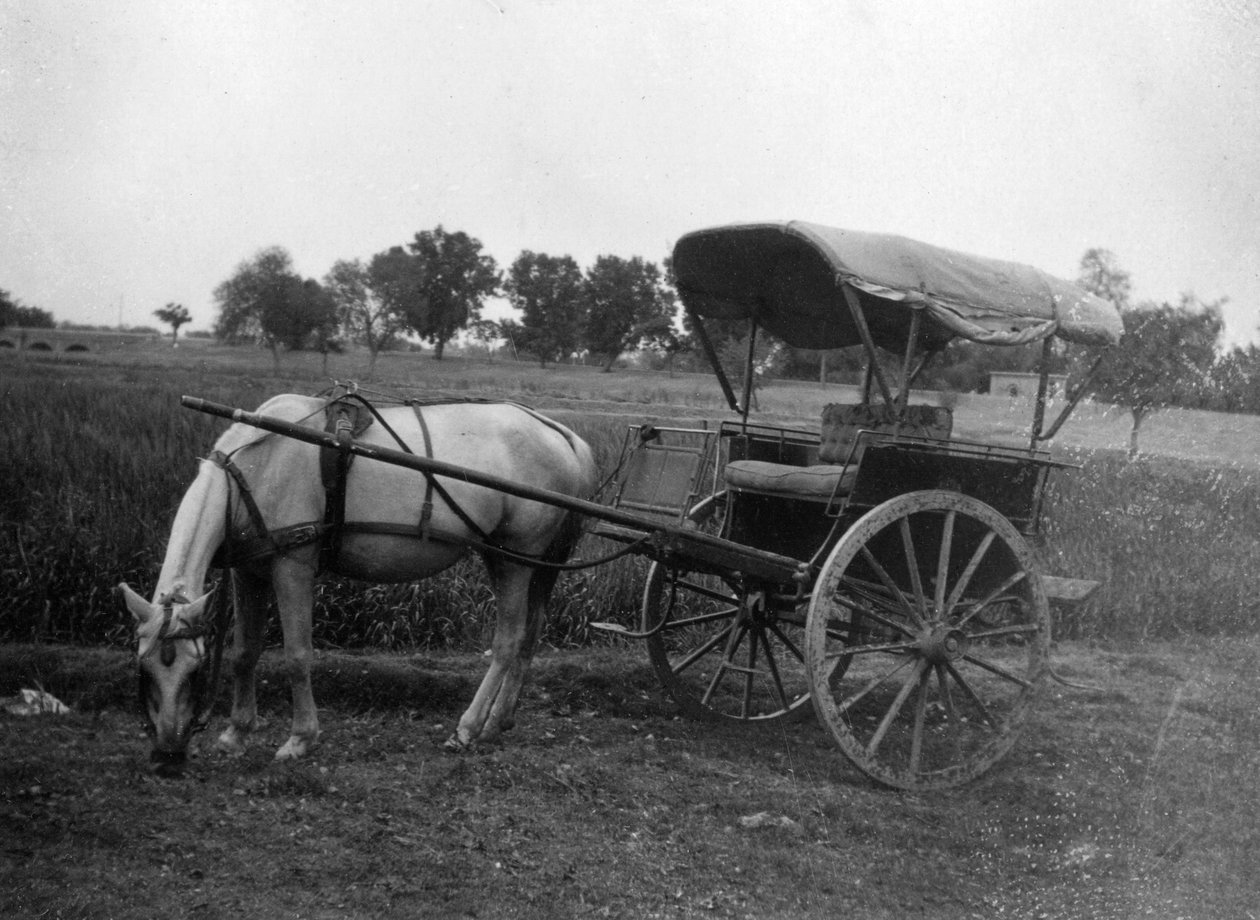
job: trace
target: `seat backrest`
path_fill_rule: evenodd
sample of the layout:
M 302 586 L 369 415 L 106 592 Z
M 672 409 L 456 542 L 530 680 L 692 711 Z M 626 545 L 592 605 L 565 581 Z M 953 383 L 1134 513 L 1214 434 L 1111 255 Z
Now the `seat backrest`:
M 819 458 L 820 463 L 843 463 L 847 461 L 860 431 L 865 430 L 896 433 L 910 436 L 946 440 L 950 437 L 952 429 L 952 410 L 944 407 L 925 405 L 906 406 L 905 421 L 897 422 L 888 406 L 868 404 L 829 404 L 823 409 Z
M 615 507 L 679 521 L 683 520 L 697 500 L 705 496 L 712 487 L 713 466 L 711 461 L 715 431 L 703 429 L 656 428 L 652 426 L 630 426 L 616 480 L 616 491 L 611 502 Z

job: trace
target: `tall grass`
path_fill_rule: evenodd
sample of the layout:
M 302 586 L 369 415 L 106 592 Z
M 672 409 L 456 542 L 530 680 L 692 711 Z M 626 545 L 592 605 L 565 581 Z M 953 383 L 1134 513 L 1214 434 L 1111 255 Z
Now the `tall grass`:
M 152 587 L 178 500 L 224 423 L 178 407 L 181 392 L 252 408 L 280 389 L 314 390 L 316 381 L 283 381 L 237 368 L 225 374 L 211 365 L 112 368 L 15 361 L 0 364 L 5 420 L 0 432 L 0 598 L 0 639 L 122 644 L 130 641 L 130 624 L 112 589 L 122 579 L 145 591 Z M 1254 633 L 1260 626 L 1260 483 L 1255 472 L 1154 458 L 1130 464 L 1116 451 L 1080 453 L 1085 469 L 1058 473 L 1048 495 L 1043 555 L 1051 572 L 1101 580 L 1105 585 L 1084 609 L 1059 613 L 1059 635 L 1108 639 Z M 318 588 L 315 637 L 324 645 L 408 648 L 429 646 L 486 647 L 493 624 L 495 602 L 479 561 L 469 558 L 438 576 L 413 585 L 377 586 L 327 579 Z M 646 571 L 644 560 L 630 558 L 563 576 L 557 586 L 546 642 L 576 645 L 590 640 L 589 621 L 634 621 Z M 627 422 L 648 415 L 687 415 L 686 410 L 654 403 L 615 415 L 568 408 L 554 413 L 592 444 L 603 471 L 613 466 Z M 579 555 L 596 556 L 611 548 L 588 540 Z M 666 391 L 648 390 L 655 401 Z

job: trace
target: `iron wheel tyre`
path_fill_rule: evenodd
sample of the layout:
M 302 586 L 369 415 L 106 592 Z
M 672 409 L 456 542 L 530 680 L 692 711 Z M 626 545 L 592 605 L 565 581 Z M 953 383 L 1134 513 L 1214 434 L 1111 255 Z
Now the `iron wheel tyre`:
M 990 506 L 960 493 L 934 490 L 899 495 L 866 513 L 842 536 L 825 563 L 813 593 L 806 630 L 806 653 L 815 711 L 848 758 L 869 777 L 892 787 L 915 791 L 950 788 L 980 776 L 1012 748 L 1047 675 L 1050 634 L 1048 603 L 1031 548 L 1010 522 Z

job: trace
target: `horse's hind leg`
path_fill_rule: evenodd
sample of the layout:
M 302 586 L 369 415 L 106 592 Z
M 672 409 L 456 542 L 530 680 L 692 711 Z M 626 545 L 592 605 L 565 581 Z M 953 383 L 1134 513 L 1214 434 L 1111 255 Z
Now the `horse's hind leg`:
M 317 744 L 319 736 L 318 718 L 311 685 L 311 667 L 313 659 L 312 625 L 314 596 L 314 564 L 297 553 L 275 561 L 272 578 L 282 625 L 286 668 L 290 683 L 293 709 L 291 735 L 275 754 L 277 761 L 303 757 Z
M 220 590 L 232 590 L 234 594 L 235 616 L 235 632 L 230 664 L 233 677 L 233 702 L 229 725 L 218 738 L 217 745 L 223 751 L 234 754 L 243 754 L 249 733 L 257 726 L 256 683 L 256 666 L 263 650 L 269 583 L 264 579 L 234 571 L 231 575 L 229 587 L 225 586 Z
M 489 566 L 495 583 L 498 613 L 489 668 L 470 705 L 460 719 L 456 733 L 447 742 L 448 749 L 457 750 L 467 747 L 480 740 L 492 740 L 510 726 L 536 635 L 528 601 L 531 570 L 512 563 L 490 562 Z

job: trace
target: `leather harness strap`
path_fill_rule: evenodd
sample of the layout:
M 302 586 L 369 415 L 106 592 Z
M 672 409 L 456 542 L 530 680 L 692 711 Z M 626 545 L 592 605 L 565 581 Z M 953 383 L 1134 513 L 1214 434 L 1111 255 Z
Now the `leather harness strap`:
M 347 534 L 387 535 L 425 539 L 482 550 L 509 552 L 495 542 L 453 497 L 434 474 L 424 473 L 426 488 L 419 521 L 415 524 L 345 521 L 345 509 L 348 475 L 354 456 L 349 449 L 350 442 L 376 418 L 406 453 L 415 453 L 384 421 L 375 407 L 356 394 L 351 395 L 371 413 L 367 417 L 343 398 L 327 405 L 329 431 L 336 434 L 340 446 L 321 450 L 321 476 L 326 494 L 325 513 L 323 522 L 310 522 L 269 530 L 244 475 L 228 454 L 215 450 L 206 458 L 221 468 L 234 482 L 249 519 L 253 536 L 227 534 L 224 544 L 215 555 L 214 564 L 220 567 L 232 567 L 287 553 L 291 549 L 320 542 L 320 569 L 329 569 L 340 552 L 342 537 Z M 436 492 L 473 536 L 452 533 L 432 526 L 433 496 Z M 421 431 L 425 457 L 432 458 L 432 438 L 419 404 L 411 403 Z M 232 515 L 229 507 L 229 529 Z

